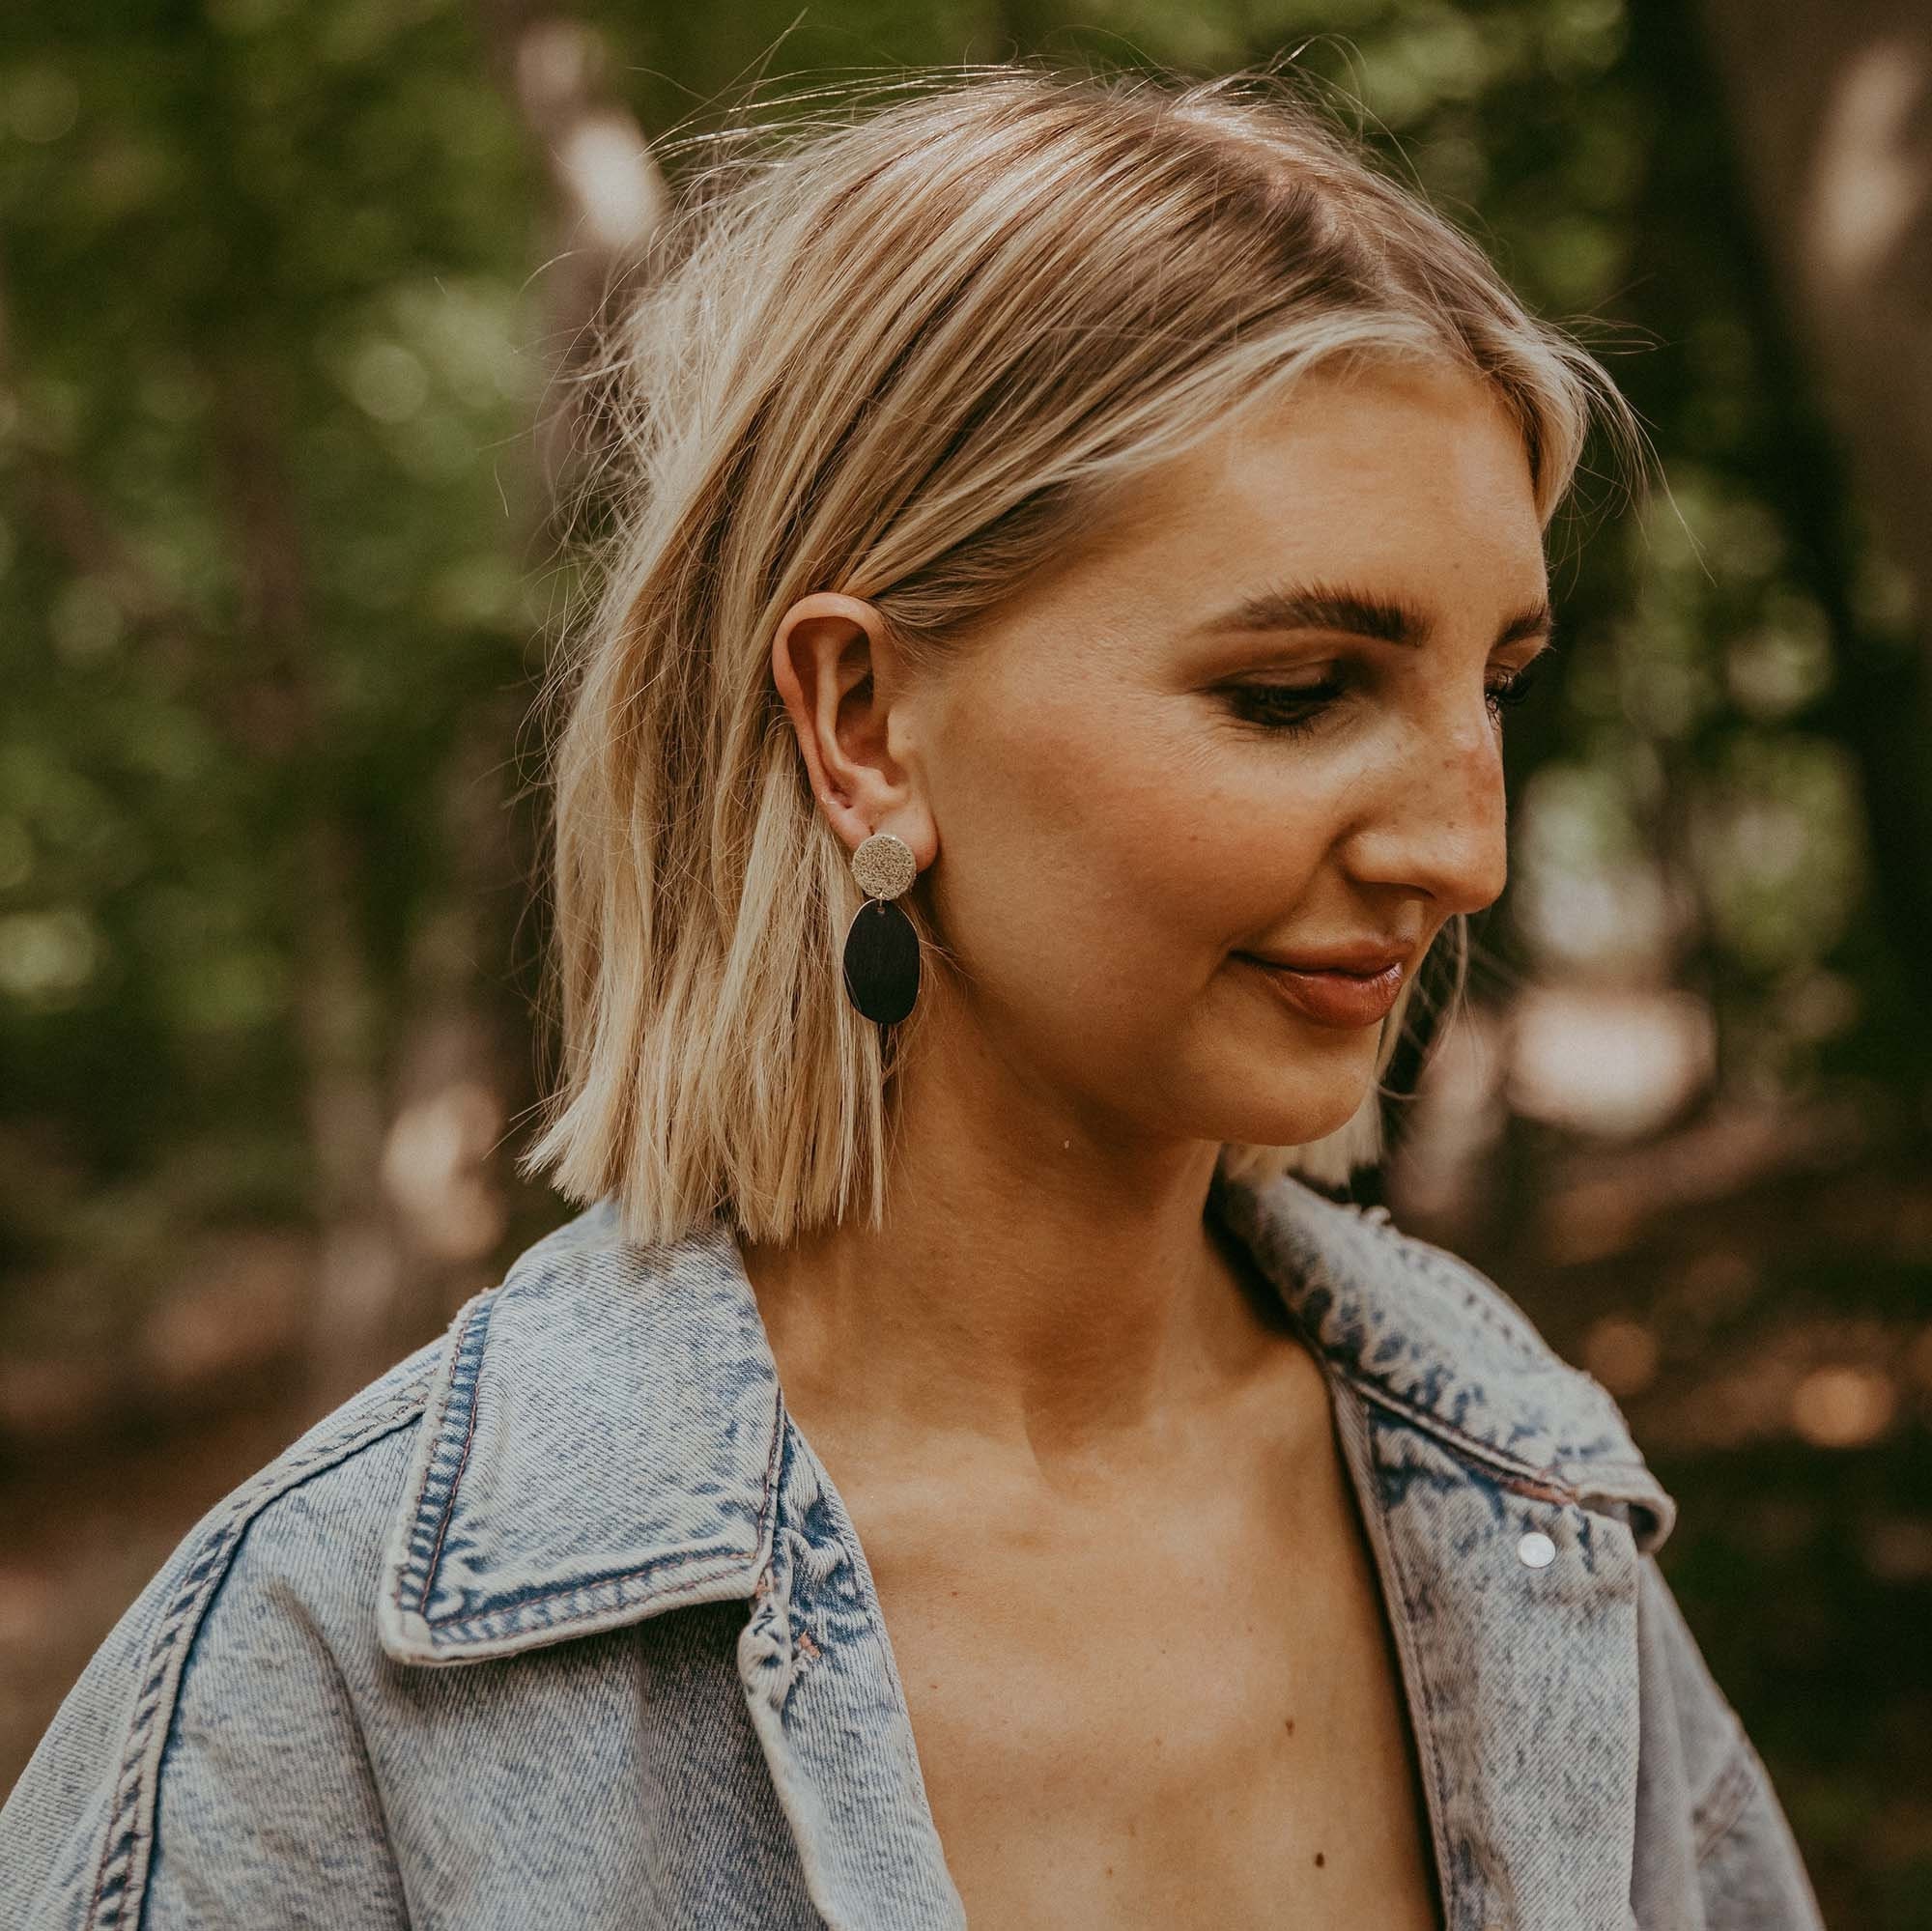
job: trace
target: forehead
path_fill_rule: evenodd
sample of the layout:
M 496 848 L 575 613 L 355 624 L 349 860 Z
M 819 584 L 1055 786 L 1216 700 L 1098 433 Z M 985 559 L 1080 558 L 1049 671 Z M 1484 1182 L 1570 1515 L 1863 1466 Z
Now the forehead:
M 1201 580 L 1221 595 L 1290 571 L 1358 577 L 1431 603 L 1462 595 L 1513 604 L 1534 600 L 1546 583 L 1540 525 L 1523 437 L 1489 385 L 1459 371 L 1421 367 L 1310 376 L 1286 397 L 1255 407 L 1128 487 L 1103 547 L 1115 571 L 1150 571 L 1180 589 Z
M 1547 599 L 1548 578 L 1525 445 L 1508 412 L 1486 384 L 1457 372 L 1421 369 L 1306 378 L 1294 391 L 1219 426 L 1185 453 L 1134 478 L 1086 542 L 1001 608 L 972 650 L 954 656 L 932 687 L 953 730 L 1013 729 L 1024 715 L 1040 724 L 1131 690 L 1171 692 L 1249 644 L 1229 642 L 1222 622 L 1233 608 L 1264 601 L 1284 585 L 1319 583 L 1415 612 L 1427 634 L 1486 654 L 1508 623 Z

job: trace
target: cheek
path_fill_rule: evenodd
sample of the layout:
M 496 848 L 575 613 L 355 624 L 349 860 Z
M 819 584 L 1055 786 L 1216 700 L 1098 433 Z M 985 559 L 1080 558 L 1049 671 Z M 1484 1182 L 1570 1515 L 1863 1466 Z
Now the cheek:
M 1346 786 L 1317 754 L 1277 743 L 1223 737 L 1176 788 L 1179 826 L 1171 843 L 1145 866 L 1147 890 L 1158 894 L 1170 923 L 1221 951 L 1279 936 L 1293 926 L 1294 915 L 1331 853 L 1346 822 Z
M 1130 703 L 1039 703 L 1009 707 L 1002 729 L 953 743 L 943 786 L 934 788 L 944 858 L 933 878 L 933 903 L 948 940 L 983 991 L 1010 988 L 1030 1005 L 1149 1022 L 1172 1000 L 1192 997 L 1219 969 L 1228 951 L 1283 930 L 1332 843 L 1340 819 L 1339 786 L 1313 753 L 1215 728 L 1210 721 L 1169 698 L 1144 712 Z

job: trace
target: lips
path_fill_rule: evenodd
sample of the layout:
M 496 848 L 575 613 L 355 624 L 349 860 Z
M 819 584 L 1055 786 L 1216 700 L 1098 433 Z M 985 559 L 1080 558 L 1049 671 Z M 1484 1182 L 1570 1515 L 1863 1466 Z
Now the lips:
M 1333 972 L 1365 977 L 1378 974 L 1396 964 L 1406 964 L 1415 952 L 1416 943 L 1402 944 L 1366 938 L 1287 955 L 1250 953 L 1242 954 L 1267 966 L 1301 972 Z
M 1384 949 L 1358 948 L 1347 956 L 1368 960 L 1370 970 L 1344 970 L 1324 960 L 1320 966 L 1293 965 L 1245 953 L 1236 955 L 1251 967 L 1262 983 L 1298 1014 L 1321 1026 L 1349 1031 L 1378 1024 L 1392 1010 L 1406 979 L 1407 953 L 1391 954 Z

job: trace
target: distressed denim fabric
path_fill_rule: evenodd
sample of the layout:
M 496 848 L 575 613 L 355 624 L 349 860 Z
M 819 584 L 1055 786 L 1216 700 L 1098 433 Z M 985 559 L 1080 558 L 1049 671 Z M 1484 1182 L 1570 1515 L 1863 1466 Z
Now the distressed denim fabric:
M 965 1922 L 928 1807 L 902 1690 L 866 1558 L 841 1501 L 786 1411 L 754 1295 L 724 1222 L 658 1248 L 623 1243 L 608 1199 L 532 1247 L 433 1345 L 360 1393 L 208 1515 L 119 1624 L 69 1696 L 0 1816 L 0 1927 L 499 1931 L 777 1927 L 934 1931 Z M 1418 1751 L 1445 1931 L 1816 1931 L 1819 1911 L 1766 1770 L 1706 1667 L 1654 1560 L 1676 1513 L 1603 1387 L 1557 1358 L 1503 1292 L 1458 1259 L 1288 1179 L 1259 1187 L 1219 1179 L 1209 1207 L 1245 1244 L 1327 1372 L 1337 1434 L 1378 1570 Z M 1528 1534 L 1554 1548 L 1541 1567 L 1522 1559 Z

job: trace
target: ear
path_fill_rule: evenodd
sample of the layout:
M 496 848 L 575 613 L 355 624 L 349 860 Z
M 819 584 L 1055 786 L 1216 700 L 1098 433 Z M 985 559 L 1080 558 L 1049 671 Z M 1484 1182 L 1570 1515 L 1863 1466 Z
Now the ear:
M 908 844 L 922 871 L 937 855 L 937 833 L 911 768 L 891 747 L 895 736 L 905 742 L 906 678 L 884 618 L 871 604 L 837 593 L 815 592 L 793 603 L 780 623 L 773 645 L 772 672 L 796 734 L 814 796 L 849 853 L 872 832 L 889 831 Z

